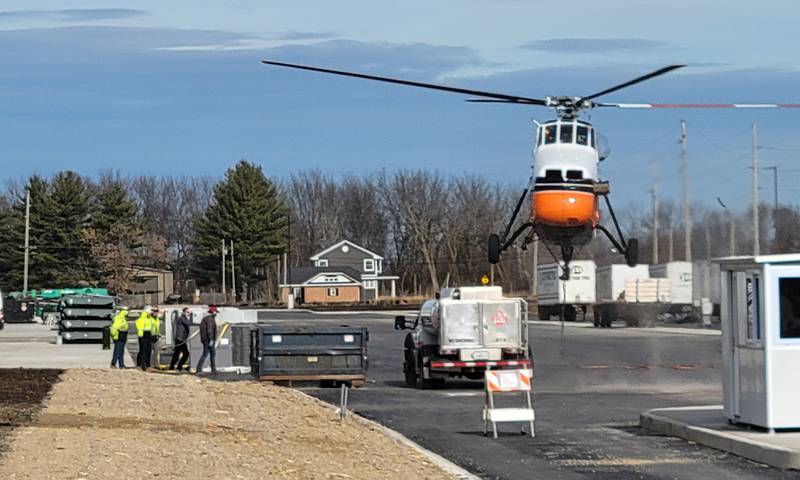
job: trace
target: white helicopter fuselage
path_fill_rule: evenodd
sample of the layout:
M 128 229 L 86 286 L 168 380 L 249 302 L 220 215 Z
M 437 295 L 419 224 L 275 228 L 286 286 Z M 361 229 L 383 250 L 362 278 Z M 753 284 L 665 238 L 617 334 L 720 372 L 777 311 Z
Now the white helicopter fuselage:
M 580 231 L 589 233 L 600 220 L 595 184 L 599 182 L 598 172 L 599 154 L 596 146 L 598 142 L 594 128 L 588 123 L 578 119 L 557 119 L 540 124 L 537 129 L 537 137 L 533 155 L 533 192 L 531 220 L 542 227 L 540 233 L 547 237 L 546 231 L 555 231 L 552 227 L 559 228 L 568 227 L 576 233 Z

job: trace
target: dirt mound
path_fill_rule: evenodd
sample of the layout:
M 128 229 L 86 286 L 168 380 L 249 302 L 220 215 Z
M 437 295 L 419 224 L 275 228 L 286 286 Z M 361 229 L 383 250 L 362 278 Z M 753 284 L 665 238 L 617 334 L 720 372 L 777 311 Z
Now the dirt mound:
M 0 479 L 77 478 L 184 478 L 188 479 L 207 478 L 255 479 L 268 478 L 308 479 L 345 478 L 384 479 L 442 479 L 450 477 L 420 454 L 352 419 L 340 421 L 333 410 L 293 390 L 257 382 L 219 382 L 182 375 L 153 374 L 132 370 L 68 370 L 55 386 L 45 408 L 31 425 L 15 430 L 12 449 L 0 462 Z
M 33 417 L 42 408 L 42 403 L 61 372 L 60 370 L 48 370 L 0 369 L 0 455 L 8 448 L 8 439 L 13 429 L 30 423 Z

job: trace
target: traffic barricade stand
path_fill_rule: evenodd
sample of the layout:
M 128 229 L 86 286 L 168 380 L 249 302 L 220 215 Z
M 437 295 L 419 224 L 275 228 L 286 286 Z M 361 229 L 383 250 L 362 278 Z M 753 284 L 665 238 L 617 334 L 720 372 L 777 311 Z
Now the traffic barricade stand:
M 498 438 L 497 423 L 514 422 L 527 422 L 530 426 L 530 436 L 534 438 L 534 425 L 535 415 L 532 407 L 531 392 L 532 369 L 492 370 L 488 369 L 485 372 L 485 404 L 483 412 L 484 428 L 484 435 L 488 434 L 488 427 L 491 422 L 494 438 Z M 522 406 L 515 408 L 496 408 L 495 403 L 495 394 L 515 393 L 521 395 Z

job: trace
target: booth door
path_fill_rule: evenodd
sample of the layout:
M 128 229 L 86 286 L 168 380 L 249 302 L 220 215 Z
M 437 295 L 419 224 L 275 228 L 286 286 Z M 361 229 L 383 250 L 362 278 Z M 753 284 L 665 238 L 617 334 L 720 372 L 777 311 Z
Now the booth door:
M 724 374 L 728 376 L 730 411 L 735 419 L 748 423 L 757 423 L 761 416 L 758 412 L 762 409 L 765 401 L 764 368 L 764 355 L 761 307 L 762 280 L 759 272 L 730 272 L 730 342 L 726 347 L 731 360 L 729 368 Z
M 767 271 L 771 287 L 768 301 L 770 309 L 768 330 L 770 413 L 770 428 L 800 428 L 800 352 L 800 266 L 778 265 L 770 265 Z

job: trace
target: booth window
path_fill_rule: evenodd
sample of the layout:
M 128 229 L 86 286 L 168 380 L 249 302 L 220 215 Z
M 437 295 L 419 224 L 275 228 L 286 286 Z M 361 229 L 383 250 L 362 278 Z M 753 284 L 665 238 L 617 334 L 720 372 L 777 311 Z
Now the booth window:
M 760 292 L 759 277 L 746 278 L 747 324 L 747 340 L 751 342 L 758 342 L 761 338 L 760 306 L 759 304 Z
M 787 278 L 779 279 L 780 303 L 780 338 L 800 338 L 800 278 Z

